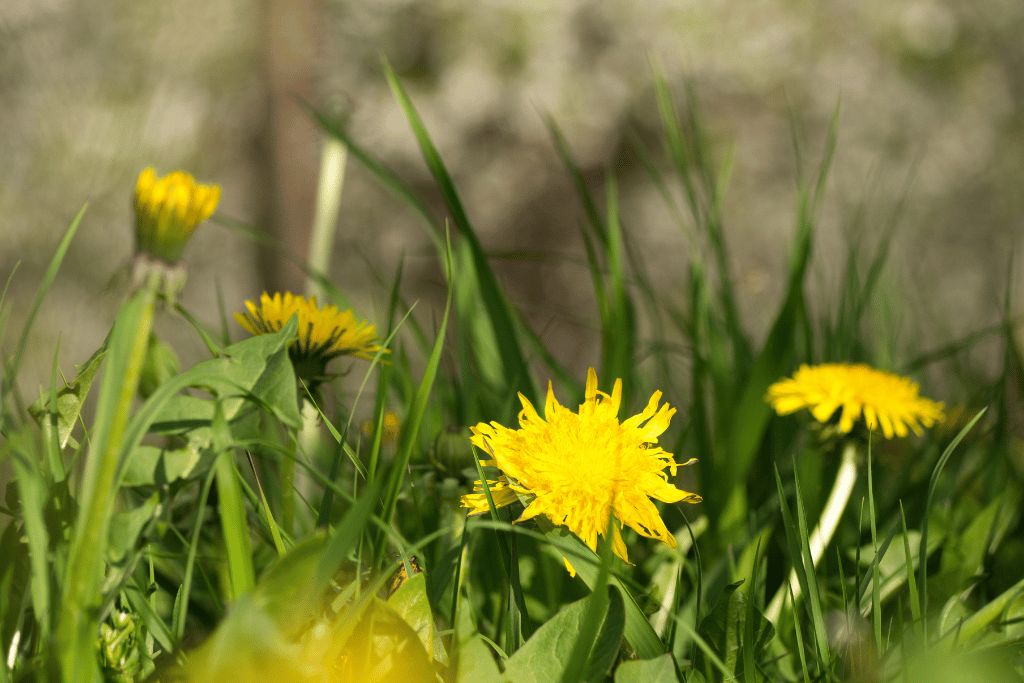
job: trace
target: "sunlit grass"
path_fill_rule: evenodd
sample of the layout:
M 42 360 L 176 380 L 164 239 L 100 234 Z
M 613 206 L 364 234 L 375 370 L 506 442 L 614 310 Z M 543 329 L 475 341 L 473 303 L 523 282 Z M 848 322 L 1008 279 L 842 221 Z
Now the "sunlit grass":
M 1 456 L 15 474 L 0 513 L 0 683 L 11 681 L 607 681 L 1013 681 L 1024 672 L 1024 537 L 1019 514 L 1024 451 L 1013 421 L 1024 371 L 1007 300 L 1004 324 L 986 333 L 1004 342 L 1000 375 L 977 406 L 918 390 L 921 372 L 978 340 L 953 340 L 936 350 L 905 349 L 903 367 L 879 367 L 889 354 L 864 333 L 887 252 L 816 255 L 847 265 L 834 308 L 811 318 L 803 290 L 836 141 L 836 118 L 815 168 L 796 177 L 796 227 L 783 280 L 786 288 L 762 343 L 747 334 L 729 275 L 729 232 L 722 220 L 731 155 L 712 146 L 693 90 L 681 102 L 662 80 L 654 81 L 664 147 L 634 149 L 680 226 L 709 248 L 679 256 L 687 265 L 685 298 L 655 289 L 620 217 L 616 179 L 610 171 L 600 194 L 587 185 L 555 121 L 548 121 L 554 145 L 579 193 L 583 245 L 598 307 L 600 360 L 590 376 L 578 376 L 537 337 L 502 290 L 446 167 L 394 72 L 384 68 L 448 210 L 443 221 L 336 121 L 312 112 L 328 137 L 424 221 L 449 290 L 443 310 L 412 306 L 402 295 L 400 268 L 391 282 L 386 312 L 331 315 L 320 341 L 368 330 L 350 357 L 321 357 L 312 375 L 297 369 L 294 343 L 315 338 L 311 320 L 278 314 L 251 339 L 223 322 L 206 327 L 173 300 L 183 280 L 167 288 L 167 269 L 146 269 L 100 350 L 64 380 L 55 360 L 50 388 L 27 401 L 16 382 L 32 323 L 86 214 L 74 218 L 41 284 L 28 321 L 4 363 Z M 170 352 L 151 335 L 152 321 L 171 305 L 202 339 L 211 357 L 184 372 L 157 357 Z M 564 452 L 607 473 L 606 499 L 590 500 L 562 461 L 542 463 Z M 343 371 L 363 377 L 356 404 L 330 388 Z M 341 310 L 349 307 L 325 275 L 311 266 L 310 281 Z M 661 479 L 666 466 L 695 459 L 694 477 Z M 686 376 L 669 350 L 668 336 L 685 340 Z M 642 315 L 661 338 L 641 345 L 637 321 Z M 675 416 L 656 411 L 660 393 L 672 388 Z M 95 419 L 82 424 L 84 401 L 96 401 Z M 544 401 L 549 380 L 566 408 Z M 320 196 L 334 207 L 338 193 L 325 186 Z M 540 441 L 522 436 L 542 422 Z M 598 401 L 597 386 L 616 388 Z

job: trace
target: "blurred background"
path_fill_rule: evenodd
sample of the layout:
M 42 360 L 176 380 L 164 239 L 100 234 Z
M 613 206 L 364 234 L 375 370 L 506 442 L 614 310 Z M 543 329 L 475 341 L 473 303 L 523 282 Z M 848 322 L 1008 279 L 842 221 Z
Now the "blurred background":
M 597 316 L 580 236 L 582 210 L 543 120 L 551 114 L 599 197 L 609 168 L 619 181 L 623 223 L 664 296 L 683 291 L 691 247 L 628 143 L 627 131 L 657 146 L 658 115 L 652 87 L 654 70 L 663 75 L 680 99 L 692 80 L 720 159 L 733 158 L 724 222 L 732 254 L 731 270 L 749 332 L 760 341 L 781 298 L 789 238 L 793 231 L 798 142 L 807 174 L 816 170 L 833 112 L 840 105 L 838 145 L 808 286 L 820 308 L 829 306 L 850 242 L 872 252 L 897 214 L 898 224 L 878 314 L 919 351 L 999 321 L 1007 291 L 1022 295 L 1024 268 L 1007 269 L 1024 244 L 1024 4 L 1016 0 L 865 0 L 861 2 L 626 0 L 358 0 L 161 0 L 4 0 L 0 8 L 0 273 L 5 282 L 18 264 L 7 295 L 10 311 L 4 348 L 9 353 L 48 261 L 71 219 L 88 199 L 88 211 L 36 325 L 21 380 L 30 401 L 48 381 L 55 339 L 60 338 L 60 364 L 68 376 L 103 341 L 126 285 L 115 277 L 133 255 L 132 196 L 137 173 L 152 165 L 162 174 L 179 168 L 224 188 L 218 214 L 254 226 L 304 259 L 314 206 L 322 136 L 301 104 L 349 117 L 351 134 L 442 214 L 443 205 L 406 122 L 382 75 L 380 56 L 387 56 L 412 97 L 453 177 L 503 286 L 554 353 L 581 377 L 599 358 Z M 444 281 L 423 223 L 351 158 L 348 164 L 330 276 L 374 323 L 384 314 L 387 295 L 372 273 L 391 278 L 401 257 L 406 265 L 403 292 L 427 321 L 444 295 Z M 206 323 L 218 325 L 218 290 L 230 314 L 267 289 L 303 290 L 303 276 L 284 258 L 223 224 L 207 222 L 185 249 L 191 276 L 181 301 Z M 207 353 L 195 335 L 165 319 L 161 326 L 188 367 Z M 970 360 L 984 369 L 988 351 L 981 345 Z

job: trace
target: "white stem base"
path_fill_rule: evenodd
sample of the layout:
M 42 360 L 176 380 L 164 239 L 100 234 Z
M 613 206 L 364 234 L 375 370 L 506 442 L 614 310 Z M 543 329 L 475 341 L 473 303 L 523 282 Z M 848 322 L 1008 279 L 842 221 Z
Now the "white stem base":
M 844 448 L 841 462 L 833 488 L 823 510 L 819 525 L 813 530 L 809 543 L 812 560 L 812 565 L 816 567 L 827 545 L 831 540 L 838 526 L 839 521 L 849 501 L 857 478 L 856 447 L 850 441 Z M 774 624 L 778 620 L 787 591 L 784 584 L 778 590 L 765 612 L 765 617 Z M 795 570 L 791 570 L 788 584 L 792 592 L 794 602 L 802 594 Z

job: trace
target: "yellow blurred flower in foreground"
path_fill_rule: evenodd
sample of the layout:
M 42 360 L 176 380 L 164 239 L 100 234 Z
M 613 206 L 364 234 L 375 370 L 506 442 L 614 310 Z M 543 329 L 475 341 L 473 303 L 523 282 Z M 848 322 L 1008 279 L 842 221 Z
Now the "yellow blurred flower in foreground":
M 849 433 L 862 413 L 868 429 L 873 430 L 880 425 L 886 438 L 907 436 L 908 428 L 918 435 L 922 433 L 921 425 L 928 427 L 944 419 L 943 404 L 919 396 L 919 386 L 908 378 L 872 368 L 863 364 L 824 364 L 815 366 L 802 365 L 792 377 L 778 381 L 769 387 L 766 399 L 781 416 L 808 408 L 816 420 L 823 423 L 828 421 L 838 409 L 842 409 L 838 425 L 840 432 Z
M 235 313 L 234 317 L 243 328 L 255 336 L 279 331 L 293 315 L 298 315 L 298 338 L 289 346 L 289 354 L 298 376 L 310 385 L 317 385 L 325 379 L 326 363 L 337 356 L 347 355 L 370 360 L 382 347 L 376 343 L 375 327 L 366 321 L 358 320 L 350 309 L 341 312 L 335 305 L 327 305 L 321 311 L 314 297 L 306 298 L 288 292 L 276 294 L 272 297 L 265 292 L 261 296 L 259 307 L 255 302 L 245 301 L 248 313 Z
M 518 522 L 544 514 L 553 524 L 565 526 L 595 551 L 599 534 L 604 536 L 611 514 L 620 523 L 613 528 L 612 546 L 615 554 L 628 563 L 627 550 L 619 532 L 623 523 L 639 533 L 673 547 L 677 544 L 650 498 L 668 502 L 700 502 L 700 496 L 679 489 L 669 483 L 663 470 L 667 467 L 674 476 L 678 465 L 671 454 L 654 445 L 668 426 L 675 409 L 658 405 L 662 392 L 655 392 L 644 411 L 619 423 L 622 380 L 616 380 L 611 396 L 598 391 L 595 370 L 589 369 L 584 401 L 577 414 L 558 404 L 549 383 L 544 419 L 521 393 L 520 430 L 509 429 L 497 423 L 481 423 L 472 428 L 472 443 L 495 458 L 482 463 L 499 468 L 504 476 L 499 481 L 487 481 L 495 506 L 503 506 L 524 498 L 529 502 Z M 462 506 L 480 515 L 489 509 L 481 481 L 476 482 L 476 492 L 462 497 Z M 575 576 L 575 570 L 566 559 L 567 569 Z
M 139 176 L 136 187 L 135 202 L 137 251 L 172 265 L 179 261 L 185 244 L 198 225 L 213 214 L 219 201 L 221 191 L 219 186 L 198 184 L 191 174 L 181 171 L 176 171 L 158 179 L 154 168 L 147 168 Z
M 320 574 L 327 536 L 312 536 L 300 541 L 288 554 L 266 570 L 253 592 L 240 595 L 206 641 L 152 680 L 162 683 L 263 683 L 432 683 L 444 679 L 449 661 L 441 634 L 437 631 L 427 595 L 425 574 L 416 571 L 397 584 L 385 601 L 374 592 L 360 592 L 352 582 L 358 580 L 350 568 L 334 573 L 335 589 L 322 590 Z

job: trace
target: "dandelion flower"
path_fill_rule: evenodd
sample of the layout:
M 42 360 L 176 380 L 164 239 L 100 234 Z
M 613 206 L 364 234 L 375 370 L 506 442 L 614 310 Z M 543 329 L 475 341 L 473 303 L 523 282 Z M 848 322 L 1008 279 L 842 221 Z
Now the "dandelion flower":
M 929 427 L 943 420 L 943 404 L 919 396 L 919 386 L 910 379 L 861 364 L 825 364 L 816 366 L 802 365 L 792 378 L 780 380 L 769 387 L 766 399 L 781 416 L 807 407 L 818 422 L 827 422 L 837 410 L 842 409 L 838 425 L 840 432 L 849 433 L 862 413 L 868 429 L 873 430 L 880 425 L 886 438 L 907 436 L 908 428 L 918 435 L 922 433 L 922 426 Z
M 221 189 L 216 185 L 203 185 L 196 182 L 192 175 L 182 171 L 176 171 L 158 179 L 154 168 L 147 168 L 139 175 L 136 186 L 135 197 L 137 251 L 173 265 L 179 261 L 186 242 L 198 225 L 212 215 L 219 201 Z
M 598 535 L 605 535 L 610 514 L 619 522 L 613 525 L 612 547 L 616 555 L 628 563 L 627 551 L 619 530 L 625 524 L 642 534 L 675 548 L 675 538 L 667 529 L 651 498 L 666 502 L 700 502 L 700 496 L 678 489 L 667 480 L 666 466 L 674 476 L 678 465 L 671 454 L 654 445 L 666 429 L 675 410 L 659 403 L 661 392 L 655 392 L 644 411 L 619 423 L 622 380 L 616 380 L 611 396 L 598 390 L 595 370 L 589 369 L 584 401 L 577 414 L 557 403 L 550 382 L 543 419 L 521 393 L 520 429 L 509 429 L 497 423 L 481 423 L 471 428 L 473 444 L 494 456 L 483 464 L 497 467 L 504 476 L 498 481 L 487 481 L 495 506 L 501 507 L 523 498 L 528 502 L 519 522 L 544 514 L 552 523 L 566 527 L 596 551 Z M 462 497 L 462 506 L 479 515 L 489 509 L 482 482 L 475 483 L 476 492 Z M 567 569 L 575 576 L 575 570 L 566 559 Z
M 248 313 L 235 313 L 235 318 L 241 326 L 255 336 L 279 331 L 293 315 L 298 315 L 298 338 L 289 346 L 289 354 L 298 376 L 309 384 L 316 385 L 325 379 L 326 364 L 335 357 L 347 355 L 370 360 L 382 347 L 376 343 L 375 327 L 367 322 L 356 318 L 351 309 L 342 311 L 332 304 L 319 309 L 315 297 L 306 298 L 289 293 L 277 293 L 272 297 L 264 291 L 258 307 L 253 301 L 245 301 Z

